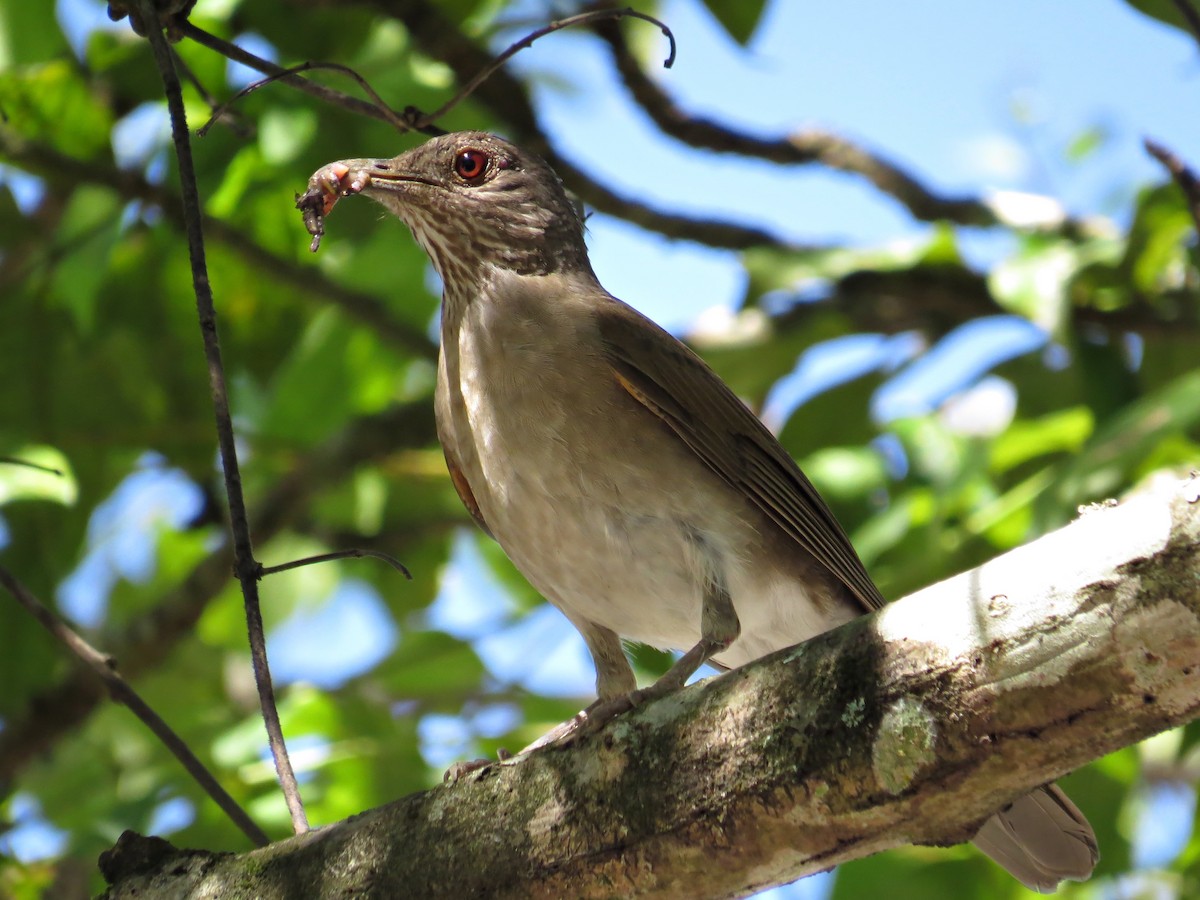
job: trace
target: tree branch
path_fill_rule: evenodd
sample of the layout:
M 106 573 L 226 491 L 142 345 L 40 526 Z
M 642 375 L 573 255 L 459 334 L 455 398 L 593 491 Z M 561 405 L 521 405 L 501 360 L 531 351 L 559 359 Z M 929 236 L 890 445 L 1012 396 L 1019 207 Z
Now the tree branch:
M 994 210 L 981 200 L 970 197 L 942 197 L 900 166 L 839 135 L 815 129 L 796 132 L 781 138 L 761 138 L 736 131 L 712 120 L 686 113 L 652 80 L 645 74 L 629 49 L 616 22 L 605 22 L 593 26 L 593 31 L 608 44 L 615 66 L 631 96 L 663 132 L 695 148 L 731 153 L 781 164 L 820 164 L 833 169 L 863 176 L 877 188 L 902 203 L 915 218 L 925 221 L 947 221 L 962 225 L 986 227 L 1001 224 Z
M 114 658 L 100 653 L 39 600 L 4 567 L 0 567 L 0 584 L 52 635 L 101 681 L 115 700 L 130 709 L 179 761 L 188 773 L 246 836 L 257 846 L 264 846 L 271 841 L 249 815 L 228 793 L 187 744 L 145 700 L 136 692 L 119 672 Z
M 157 845 L 167 863 L 139 870 L 123 860 L 148 842 L 128 833 L 104 861 L 110 900 L 178 892 L 173 896 L 305 896 L 682 897 L 733 897 L 908 842 L 939 845 L 967 840 L 987 816 L 1022 794 L 1082 764 L 1200 715 L 1200 506 L 1194 481 L 1089 512 L 1063 530 L 808 642 L 640 708 L 572 747 L 552 748 L 492 765 L 456 783 L 413 795 L 333 826 L 238 856 L 178 851 Z
M 178 167 L 185 228 L 197 311 L 209 376 L 218 442 L 228 504 L 230 533 L 232 538 L 234 571 L 242 590 L 252 664 L 264 723 L 279 782 L 297 834 L 308 830 L 308 824 L 294 772 L 289 758 L 274 695 L 259 600 L 258 579 L 261 566 L 254 557 L 218 335 L 215 307 L 207 269 L 200 204 L 181 86 L 166 36 L 154 23 L 155 8 L 152 0 L 138 0 L 144 22 L 150 23 L 145 31 L 164 86 Z
M 1166 169 L 1182 192 L 1187 203 L 1188 208 L 1198 232 L 1200 232 L 1200 181 L 1193 170 L 1180 158 L 1164 146 L 1148 138 L 1143 141 L 1145 149 Z

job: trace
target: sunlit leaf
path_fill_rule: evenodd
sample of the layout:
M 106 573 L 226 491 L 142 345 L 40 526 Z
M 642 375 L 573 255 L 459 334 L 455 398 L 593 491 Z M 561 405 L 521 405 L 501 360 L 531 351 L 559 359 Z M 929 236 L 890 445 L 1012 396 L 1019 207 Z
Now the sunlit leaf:
M 0 506 L 16 500 L 45 500 L 66 505 L 73 504 L 77 499 L 78 486 L 67 458 L 56 448 L 43 445 L 18 447 L 10 452 L 0 454 Z
M 730 36 L 740 44 L 747 44 L 753 36 L 765 6 L 765 0 L 704 0 L 706 6 Z

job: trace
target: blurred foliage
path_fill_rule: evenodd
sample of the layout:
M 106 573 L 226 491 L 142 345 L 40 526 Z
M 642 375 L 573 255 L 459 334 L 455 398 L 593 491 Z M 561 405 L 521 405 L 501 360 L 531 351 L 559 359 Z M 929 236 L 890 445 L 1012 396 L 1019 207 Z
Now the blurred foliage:
M 0 559 L 48 603 L 57 599 L 101 648 L 131 652 L 119 661 L 230 790 L 276 836 L 288 825 L 268 760 L 250 677 L 240 596 L 232 582 L 208 589 L 199 574 L 223 543 L 212 417 L 157 75 L 145 44 L 122 25 L 92 30 L 76 54 L 49 3 L 0 0 L 0 357 L 7 387 L 0 400 Z M 1186 470 L 1200 459 L 1200 365 L 1194 228 L 1179 192 L 1169 183 L 1142 189 L 1123 229 L 1112 223 L 1036 232 L 1009 229 L 1011 252 L 982 274 L 963 263 L 956 226 L 938 225 L 921 245 L 747 251 L 744 309 L 727 339 L 700 348 L 743 397 L 760 408 L 810 353 L 860 334 L 905 335 L 889 357 L 781 409 L 778 432 L 846 522 L 886 595 L 894 597 L 986 560 L 1068 521 L 1079 505 L 1118 495 L 1157 472 Z M 389 128 L 277 86 L 251 95 L 193 148 L 206 215 L 209 260 L 251 505 L 265 534 L 256 550 L 266 563 L 348 546 L 377 546 L 405 560 L 416 580 L 362 560 L 276 575 L 263 586 L 268 628 L 324 608 L 350 577 L 378 591 L 394 647 L 333 687 L 299 681 L 279 692 L 312 820 L 329 822 L 436 782 L 444 757 L 421 732 L 445 720 L 460 723 L 462 756 L 521 746 L 588 699 L 539 696 L 490 670 L 473 638 L 443 631 L 430 611 L 453 547 L 468 547 L 497 611 L 489 632 L 531 621 L 541 602 L 495 546 L 473 532 L 448 480 L 427 419 L 405 410 L 428 407 L 433 377 L 428 327 L 437 309 L 422 251 L 366 202 L 339 208 L 336 237 L 313 259 L 292 200 L 311 170 L 351 149 L 395 146 Z M 240 850 L 245 842 L 125 709 L 106 706 L 0 772 L 0 830 L 47 822 L 62 843 L 41 862 L 0 857 L 0 896 L 29 897 L 61 890 L 125 829 L 173 831 L 177 844 Z M 444 100 L 453 79 L 444 65 L 421 54 L 401 20 L 380 17 L 369 3 L 297 10 L 278 0 L 202 4 L 195 23 L 221 36 L 264 35 L 284 62 L 330 58 L 359 70 L 385 96 L 428 109 Z M 1013 897 L 1025 892 L 975 851 L 907 848 L 844 867 L 835 897 Z M 14 604 L 0 600 L 0 746 L 28 739 L 27 723 L 56 718 L 39 694 L 62 681 L 73 665 Z M 1130 868 L 1130 812 L 1148 778 L 1139 750 L 1127 750 L 1071 777 L 1104 847 L 1098 878 L 1067 896 L 1110 896 Z M 881 392 L 948 355 L 970 329 L 1036 323 L 1032 349 L 976 360 L 939 404 L 886 421 L 870 413 Z M 227 97 L 227 61 L 187 40 L 174 48 L 200 85 Z M 762 17 L 763 2 L 705 2 L 732 39 L 747 43 Z M 486 34 L 505 4 L 449 0 L 436 6 L 470 35 Z M 117 502 L 137 479 L 177 479 L 173 501 L 130 511 Z M 1195 890 L 1200 849 L 1193 841 L 1168 868 L 1177 897 Z M 509 128 L 496 112 L 470 100 L 450 115 L 445 127 Z M 1195 772 L 1194 726 L 1155 771 Z M 1106 135 L 1088 130 L 1066 152 L 1082 166 Z M 648 677 L 670 663 L 662 652 L 634 647 L 635 664 Z M 193 127 L 206 120 L 210 107 L 191 81 L 185 91 Z M 1174 22 L 1173 3 L 1132 5 Z M 193 809 L 167 827 L 162 817 L 182 799 Z M 191 610 L 170 628 L 168 610 Z M 386 423 L 383 443 L 365 440 Z

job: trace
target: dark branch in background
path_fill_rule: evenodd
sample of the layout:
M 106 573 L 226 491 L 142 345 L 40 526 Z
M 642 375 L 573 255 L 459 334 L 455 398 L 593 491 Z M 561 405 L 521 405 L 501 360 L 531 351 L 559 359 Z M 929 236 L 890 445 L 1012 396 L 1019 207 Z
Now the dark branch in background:
M 260 567 L 254 556 L 237 458 L 236 446 L 217 331 L 216 314 L 206 267 L 200 207 L 181 87 L 166 38 L 156 25 L 149 26 L 146 33 L 161 76 L 168 105 L 177 160 L 194 292 L 208 368 L 232 532 L 235 575 L 241 584 L 254 673 L 265 727 L 279 779 L 296 833 L 307 831 L 308 825 L 295 776 L 288 756 L 271 683 L 258 593 L 257 574 Z M 154 24 L 156 14 L 152 0 L 139 0 L 144 21 Z
M 1200 44 L 1200 15 L 1189 0 L 1172 0 L 1174 5 L 1184 19 L 1198 44 Z
M 426 447 L 436 439 L 431 405 L 426 401 L 396 406 L 382 413 L 356 419 L 335 436 L 300 459 L 252 508 L 250 518 L 255 523 L 254 538 L 261 545 L 299 520 L 315 494 L 328 485 L 343 481 L 356 467 L 404 450 Z M 120 660 L 127 679 L 149 672 L 165 662 L 177 643 L 194 636 L 196 623 L 208 605 L 227 585 L 233 556 L 226 545 L 199 562 L 185 578 L 144 615 L 132 620 L 124 632 L 112 636 L 106 643 Z M 11 783 L 22 768 L 43 756 L 66 734 L 82 725 L 105 699 L 97 679 L 77 670 L 32 699 L 24 716 L 9 717 L 0 733 L 0 786 Z
M 1200 182 L 1192 169 L 1177 156 L 1162 145 L 1148 138 L 1143 141 L 1146 151 L 1165 167 L 1182 191 L 1187 202 L 1188 208 L 1198 232 L 1200 234 Z
M 849 320 L 856 331 L 892 334 L 915 330 L 935 341 L 958 327 L 982 317 L 1010 313 L 991 293 L 986 277 L 961 266 L 930 266 L 890 271 L 859 270 L 829 283 L 828 295 L 818 300 L 806 299 L 771 317 L 773 333 L 813 333 L 813 319 L 826 314 Z M 1177 334 L 1183 329 L 1195 334 L 1198 324 L 1189 304 L 1182 304 L 1173 316 L 1139 298 L 1128 305 L 1113 309 L 1074 305 L 1069 312 L 1072 322 L 1094 324 L 1114 333 Z
M 783 138 L 765 139 L 735 131 L 709 119 L 690 115 L 677 106 L 669 96 L 643 72 L 614 22 L 595 25 L 594 30 L 609 46 L 615 66 L 632 97 L 663 132 L 695 148 L 736 154 L 781 164 L 797 165 L 819 163 L 833 169 L 863 176 L 879 189 L 902 203 L 916 219 L 927 221 L 948 221 L 956 224 L 987 227 L 1000 224 L 995 212 L 980 200 L 973 198 L 949 198 L 938 195 L 899 166 L 842 137 L 820 130 L 800 131 Z
M 256 846 L 265 846 L 271 842 L 265 833 L 224 789 L 178 734 L 160 717 L 117 671 L 114 659 L 97 651 L 40 601 L 5 568 L 0 567 L 0 582 L 19 603 L 54 637 L 89 668 L 107 687 L 112 698 L 130 709 L 180 762 L 189 774 Z
M 269 251 L 248 235 L 223 220 L 205 216 L 202 221 L 205 230 L 252 265 L 293 288 L 302 296 L 317 295 L 340 307 L 349 315 L 361 321 L 382 337 L 419 357 L 432 360 L 436 355 L 434 346 L 424 332 L 396 319 L 379 299 L 332 282 L 311 266 L 303 266 Z M 8 133 L 0 131 L 0 155 L 25 170 L 55 184 L 95 184 L 110 188 L 129 200 L 139 200 L 157 207 L 180 229 L 185 223 L 183 207 L 178 197 L 148 182 L 137 174 L 106 165 L 73 158 L 47 145 L 18 142 Z

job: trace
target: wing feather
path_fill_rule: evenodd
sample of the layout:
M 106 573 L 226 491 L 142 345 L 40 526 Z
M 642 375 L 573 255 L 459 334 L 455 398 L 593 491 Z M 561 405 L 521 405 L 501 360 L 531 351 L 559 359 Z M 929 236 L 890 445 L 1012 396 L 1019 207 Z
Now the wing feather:
M 619 385 L 677 434 L 715 474 L 748 496 L 770 518 L 799 545 L 824 564 L 863 603 L 865 610 L 877 609 L 885 603 L 842 528 L 819 493 L 767 428 L 698 356 L 658 326 L 616 299 L 600 306 L 598 322 L 607 360 Z

